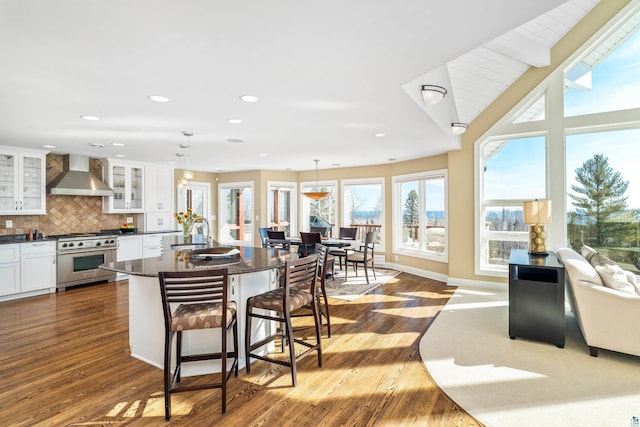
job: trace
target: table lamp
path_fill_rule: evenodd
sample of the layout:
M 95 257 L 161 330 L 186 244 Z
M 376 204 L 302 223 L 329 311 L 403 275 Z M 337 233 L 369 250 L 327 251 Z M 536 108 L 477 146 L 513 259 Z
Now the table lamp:
M 529 255 L 546 256 L 548 255 L 546 247 L 546 232 L 545 225 L 551 223 L 551 200 L 536 200 L 532 201 L 527 201 L 523 203 L 524 222 L 529 225 Z

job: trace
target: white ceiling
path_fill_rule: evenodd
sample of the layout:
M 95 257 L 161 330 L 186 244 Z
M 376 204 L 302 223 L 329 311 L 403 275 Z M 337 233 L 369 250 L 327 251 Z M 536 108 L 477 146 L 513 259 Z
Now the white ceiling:
M 530 65 L 545 66 L 552 45 L 598 2 L 594 0 L 516 2 L 512 0 L 406 0 L 398 1 L 218 0 L 0 0 L 0 144 L 34 148 L 55 144 L 51 151 L 111 158 L 120 153 L 130 160 L 164 164 L 181 160 L 175 155 L 187 141 L 182 131 L 193 132 L 188 156 L 191 169 L 215 172 L 262 169 L 313 170 L 313 159 L 320 159 L 319 167 L 372 165 L 423 157 L 460 149 L 460 138 L 450 135 L 450 122 L 470 122 Z M 427 108 L 420 100 L 420 84 L 438 84 L 450 90 L 444 102 Z M 156 103 L 146 99 L 149 94 L 169 97 L 169 103 Z M 260 97 L 258 103 L 243 103 L 238 96 L 248 94 Z M 84 121 L 80 115 L 98 115 L 99 121 Z M 226 122 L 231 118 L 245 121 L 237 126 Z M 242 139 L 243 143 L 229 143 L 228 139 Z

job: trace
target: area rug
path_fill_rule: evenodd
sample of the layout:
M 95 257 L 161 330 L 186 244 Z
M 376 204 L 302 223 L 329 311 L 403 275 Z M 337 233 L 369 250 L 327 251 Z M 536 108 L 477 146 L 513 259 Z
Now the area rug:
M 369 283 L 367 285 L 363 270 L 359 269 L 357 278 L 355 272 L 349 267 L 347 277 L 345 278 L 344 270 L 336 269 L 336 278 L 325 280 L 325 288 L 328 296 L 332 298 L 347 300 L 354 300 L 363 295 L 391 280 L 400 273 L 400 271 L 389 269 L 376 268 L 376 279 L 374 279 L 372 271 L 369 272 Z
M 487 426 L 640 426 L 640 357 L 600 350 L 598 357 L 591 357 L 579 331 L 575 318 L 567 311 L 566 345 L 561 349 L 551 344 L 521 339 L 510 340 L 508 334 L 508 293 L 458 288 L 420 341 L 420 352 L 429 373 L 440 387 L 459 405 Z

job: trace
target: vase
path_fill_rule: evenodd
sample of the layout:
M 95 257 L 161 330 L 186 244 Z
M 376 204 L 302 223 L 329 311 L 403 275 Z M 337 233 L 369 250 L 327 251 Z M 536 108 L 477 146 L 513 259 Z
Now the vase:
M 191 233 L 191 228 L 189 225 L 189 224 L 183 222 L 182 227 L 183 225 L 183 237 L 186 238 L 190 237 Z

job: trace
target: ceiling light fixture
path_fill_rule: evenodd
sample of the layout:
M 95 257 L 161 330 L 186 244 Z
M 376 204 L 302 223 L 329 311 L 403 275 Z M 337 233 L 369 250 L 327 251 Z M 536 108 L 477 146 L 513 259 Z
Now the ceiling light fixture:
M 376 137 L 384 137 L 388 135 L 385 133 L 377 133 L 373 135 Z
M 169 98 L 163 96 L 157 95 L 151 95 L 147 97 L 152 101 L 160 103 L 165 103 L 169 101 Z
M 232 143 L 240 143 L 245 142 L 241 139 L 234 138 L 231 138 L 227 139 L 227 142 Z
M 242 124 L 243 122 L 243 120 L 237 119 L 227 119 L 227 122 L 231 124 Z
M 451 123 L 451 131 L 454 136 L 460 135 L 467 131 L 467 127 L 468 125 L 464 123 L 457 123 L 453 122 L 455 123 Z
M 90 143 L 90 146 L 96 148 L 103 148 L 104 146 L 104 144 L 100 143 Z
M 57 147 L 54 145 L 53 145 L 46 144 L 41 146 L 44 148 L 53 149 Z
M 100 119 L 100 118 L 96 116 L 86 115 L 81 115 L 80 117 L 85 120 L 92 121 L 99 121 Z
M 319 191 L 318 188 L 319 188 L 318 181 L 318 164 L 319 160 L 318 159 L 314 159 L 316 171 L 316 184 L 315 191 L 309 191 L 301 193 L 304 195 L 304 196 L 314 200 L 319 200 L 325 198 L 329 193 L 330 192 L 323 191 Z
M 250 103 L 254 103 L 259 101 L 259 98 L 255 96 L 249 95 L 244 95 L 240 96 L 240 98 L 242 101 Z
M 421 85 L 421 93 L 423 101 L 426 105 L 433 105 L 443 100 L 448 90 L 441 86 L 433 85 Z
M 123 147 L 125 144 L 124 143 L 114 142 L 110 144 L 113 146 L 118 147 Z

